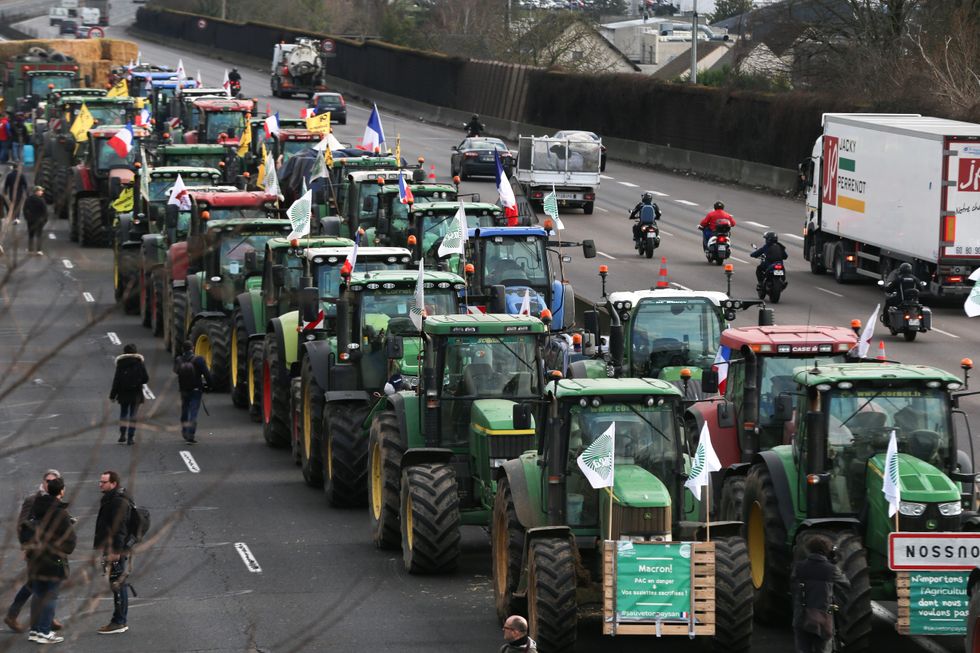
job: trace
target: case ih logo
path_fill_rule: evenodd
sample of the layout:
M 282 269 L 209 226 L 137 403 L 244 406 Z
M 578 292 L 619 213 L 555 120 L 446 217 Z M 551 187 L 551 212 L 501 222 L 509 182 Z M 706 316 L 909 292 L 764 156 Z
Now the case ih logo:
M 959 172 L 957 189 L 962 192 L 980 192 L 980 159 L 976 158 L 959 159 Z
M 828 136 L 824 136 L 823 147 L 823 160 L 824 161 L 822 186 L 823 188 L 822 199 L 823 204 L 836 205 L 837 199 L 837 180 L 839 164 L 839 160 L 838 137 Z

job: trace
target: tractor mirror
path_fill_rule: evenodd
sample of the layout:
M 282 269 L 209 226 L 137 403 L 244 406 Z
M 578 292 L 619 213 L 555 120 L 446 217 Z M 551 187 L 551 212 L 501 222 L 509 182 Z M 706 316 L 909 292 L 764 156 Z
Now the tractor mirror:
M 785 422 L 791 419 L 793 411 L 793 399 L 791 395 L 781 394 L 776 397 L 773 417 L 776 422 Z
M 713 394 L 718 392 L 718 374 L 717 370 L 711 369 L 709 370 L 702 371 L 701 382 L 702 392 L 706 394 Z
M 385 341 L 386 357 L 390 360 L 399 360 L 403 358 L 404 354 L 404 346 L 403 337 L 389 334 Z
M 111 200 L 116 199 L 119 195 L 121 191 L 121 182 L 120 178 L 116 177 L 111 177 L 109 180 L 109 196 Z
M 423 168 L 417 168 L 412 171 L 412 181 L 416 183 L 423 183 L 426 179 L 426 174 Z
M 530 429 L 532 425 L 531 420 L 531 410 L 529 405 L 525 404 L 514 404 L 512 408 L 512 428 L 515 430 L 526 430 Z
M 759 326 L 772 326 L 774 323 L 774 313 L 773 309 L 767 308 L 760 308 L 758 318 Z
M 594 241 L 591 239 L 587 239 L 582 242 L 583 254 L 584 258 L 596 258 L 596 249 Z
M 274 265 L 272 268 L 272 279 L 275 286 L 281 287 L 285 285 L 286 275 L 286 271 L 285 266 L 281 265 Z
M 599 334 L 599 323 L 597 311 L 593 310 L 583 312 L 583 317 L 584 329 L 588 332 L 594 334 Z
M 490 287 L 490 298 L 489 302 L 488 313 L 497 314 L 506 314 L 506 286 L 497 284 Z
M 378 210 L 376 229 L 376 234 L 381 235 L 386 235 L 389 230 L 389 222 L 386 210 L 382 204 Z
M 253 273 L 257 271 L 258 267 L 258 256 L 257 252 L 253 251 L 245 252 L 244 259 L 244 264 L 246 273 Z
M 318 288 L 314 286 L 308 286 L 303 288 L 300 294 L 300 298 L 299 307 L 303 321 L 307 323 L 316 321 L 317 315 L 317 311 L 319 296 Z M 304 281 L 311 281 L 307 277 Z

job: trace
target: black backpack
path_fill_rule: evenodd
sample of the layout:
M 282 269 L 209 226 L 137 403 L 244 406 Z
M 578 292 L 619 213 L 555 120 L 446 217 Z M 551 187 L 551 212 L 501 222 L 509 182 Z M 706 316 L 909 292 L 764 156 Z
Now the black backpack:
M 127 533 L 125 548 L 130 549 L 143 540 L 150 527 L 151 522 L 150 513 L 146 508 L 138 507 L 131 498 L 127 497 L 130 509 L 128 513 L 126 525 Z
M 35 539 L 39 525 L 38 519 L 31 513 L 26 519 L 20 522 L 18 529 L 18 540 L 21 545 L 27 545 L 33 542 Z
M 178 382 L 180 390 L 190 390 L 198 387 L 199 374 L 192 357 L 183 356 L 177 360 L 176 371 L 178 378 Z

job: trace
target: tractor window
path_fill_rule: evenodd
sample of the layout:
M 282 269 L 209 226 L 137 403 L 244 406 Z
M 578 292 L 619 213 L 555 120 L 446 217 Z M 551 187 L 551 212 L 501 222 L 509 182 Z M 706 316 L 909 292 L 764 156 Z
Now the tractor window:
M 550 284 L 547 266 L 547 256 L 544 239 L 531 236 L 506 238 L 502 236 L 496 236 L 486 240 L 484 249 L 483 272 L 486 286 L 501 284 L 507 286 L 528 286 L 540 289 L 547 288 Z
M 96 151 L 96 168 L 100 171 L 104 171 L 119 167 L 128 167 L 133 165 L 140 150 L 140 146 L 139 139 L 134 138 L 129 152 L 125 157 L 121 157 L 109 144 L 109 139 L 102 138 L 95 141 Z
M 450 337 L 447 342 L 445 383 L 456 397 L 480 398 L 493 397 L 534 397 L 538 396 L 535 337 L 531 335 L 516 336 Z
M 796 391 L 797 386 L 793 378 L 793 368 L 804 366 L 819 366 L 845 362 L 842 354 L 837 356 L 800 357 L 776 356 L 761 357 L 760 361 L 759 392 L 759 446 L 764 450 L 783 444 L 785 424 L 774 420 L 773 415 L 778 394 Z
M 294 155 L 300 152 L 311 148 L 313 144 L 311 141 L 282 141 L 281 146 L 282 164 L 285 164 L 286 161 Z
M 124 105 L 86 105 L 97 125 L 114 125 L 125 124 L 127 121 L 127 107 Z
M 377 216 L 381 192 L 380 187 L 375 183 L 362 183 L 352 187 L 354 194 L 358 196 L 358 205 L 356 208 L 358 215 L 358 223 L 361 228 L 368 228 L 375 227 L 377 223 Z
M 224 220 L 236 218 L 251 219 L 261 219 L 269 217 L 276 217 L 268 214 L 265 209 L 259 208 L 227 207 L 209 207 L 210 216 L 210 220 Z
M 245 113 L 234 111 L 236 112 L 208 112 L 206 123 L 206 142 L 217 142 L 220 134 L 224 134 L 228 137 L 237 138 L 241 136 L 245 123 Z
M 73 87 L 75 85 L 73 76 L 63 75 L 40 75 L 30 75 L 30 86 L 28 90 L 28 94 L 38 96 L 46 96 L 51 90 L 55 90 Z M 49 85 L 53 85 L 53 89 L 48 89 Z
M 665 367 L 687 366 L 708 369 L 714 360 L 719 344 L 723 321 L 718 309 L 709 299 L 692 297 L 684 298 L 642 299 L 632 320 L 630 341 L 631 345 L 630 360 L 631 376 L 658 378 Z
M 365 291 L 361 299 L 361 324 L 363 337 L 366 343 L 379 336 L 382 330 L 387 330 L 390 322 L 399 318 L 399 329 L 408 328 L 414 331 L 413 327 L 404 324 L 402 320 L 410 320 L 410 309 L 414 299 L 414 286 L 387 290 Z M 444 315 L 458 313 L 457 304 L 458 300 L 453 290 L 447 289 L 425 288 L 425 307 L 427 315 Z M 364 271 L 360 266 L 358 271 Z
M 246 276 L 245 261 L 246 254 L 254 251 L 257 256 L 257 271 L 261 270 L 264 260 L 266 248 L 266 242 L 271 238 L 282 235 L 278 234 L 229 234 L 221 238 L 219 264 L 222 276 L 229 276 L 233 278 L 240 278 Z
M 828 415 L 828 455 L 831 473 L 831 500 L 834 513 L 860 513 L 865 503 L 865 483 L 867 462 L 872 457 L 886 452 L 891 432 L 895 432 L 899 451 L 924 461 L 944 471 L 954 449 L 948 416 L 950 408 L 948 396 L 944 390 L 916 387 L 849 390 L 833 390 L 823 408 Z

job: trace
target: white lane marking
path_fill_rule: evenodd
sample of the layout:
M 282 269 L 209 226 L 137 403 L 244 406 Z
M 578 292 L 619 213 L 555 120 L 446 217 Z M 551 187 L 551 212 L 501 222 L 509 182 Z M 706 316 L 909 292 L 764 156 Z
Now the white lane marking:
M 56 235 L 53 233 L 49 232 L 48 237 L 49 239 L 54 240 L 56 239 Z
M 143 396 L 144 394 L 145 399 L 150 400 L 154 400 L 156 397 L 152 391 L 150 390 L 149 386 L 144 384 L 142 390 Z
M 597 254 L 604 257 L 613 260 L 617 260 L 612 256 L 607 254 L 601 251 L 597 251 Z
M 821 287 L 814 287 L 818 290 L 837 297 L 842 298 L 845 296 L 843 295 L 838 293 Z
M 925 637 L 919 636 L 914 636 L 909 638 L 919 646 L 930 653 L 948 653 L 947 649 L 936 642 Z M 897 619 L 895 615 L 876 601 L 872 601 L 871 605 L 874 616 L 890 623 L 895 623 Z
M 614 177 L 603 174 L 600 174 L 600 178 L 603 179 L 609 180 L 613 180 L 615 179 Z
M 181 457 L 188 469 L 192 473 L 199 473 L 200 469 L 194 458 L 190 452 L 185 450 L 180 451 Z
M 626 187 L 635 188 L 639 186 L 630 182 L 620 181 L 616 182 Z
M 665 230 L 660 230 L 660 234 L 663 235 L 670 237 L 673 237 L 673 234 L 669 232 L 663 231 Z
M 595 207 L 596 209 L 597 210 L 603 212 L 608 213 L 611 212 L 607 209 L 600 207 Z
M 796 234 L 791 234 L 787 233 L 782 235 L 784 235 L 784 236 L 802 241 L 805 240 L 804 237 L 800 236 Z
M 732 256 L 731 258 L 736 261 L 745 264 L 749 264 L 749 261 L 744 260 L 737 257 Z
M 697 203 L 681 199 L 676 199 L 675 201 L 682 204 L 691 206 L 695 206 L 699 205 Z
M 94 296 L 91 293 L 87 292 L 83 292 L 83 298 L 84 298 L 86 302 L 93 303 L 95 302 Z
M 261 573 L 261 568 L 254 556 L 252 554 L 249 548 L 245 543 L 240 542 L 235 544 L 234 547 L 239 554 L 246 566 L 249 572 L 254 573 Z
M 107 335 L 111 343 L 115 345 L 120 345 L 121 341 L 118 336 L 115 332 L 107 332 Z
M 73 264 L 70 260 L 66 259 L 62 259 L 62 262 L 65 268 L 70 269 L 71 269 L 75 266 Z
M 748 224 L 761 228 L 767 229 L 769 225 L 762 224 L 754 221 L 748 220 L 744 221 Z
M 644 192 L 647 192 L 659 197 L 669 197 L 669 195 L 665 193 L 659 191 L 651 190 L 647 190 Z
M 692 292 L 691 289 L 681 284 L 674 282 L 670 283 L 678 289 L 679 289 L 683 291 Z
M 937 328 L 933 327 L 932 331 L 933 330 L 946 336 L 951 337 L 955 339 L 959 339 L 959 336 L 956 335 L 942 330 Z

